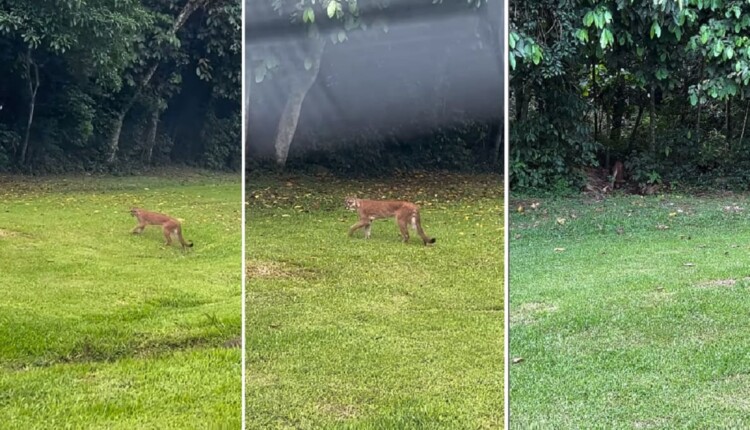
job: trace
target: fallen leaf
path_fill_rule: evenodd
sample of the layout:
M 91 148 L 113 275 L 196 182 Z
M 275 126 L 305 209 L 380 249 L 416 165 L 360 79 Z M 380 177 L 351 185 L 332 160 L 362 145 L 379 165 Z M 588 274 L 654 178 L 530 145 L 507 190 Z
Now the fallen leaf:
M 524 358 L 520 357 L 515 357 L 512 359 L 512 363 L 515 364 L 516 364 L 520 363 L 524 361 Z

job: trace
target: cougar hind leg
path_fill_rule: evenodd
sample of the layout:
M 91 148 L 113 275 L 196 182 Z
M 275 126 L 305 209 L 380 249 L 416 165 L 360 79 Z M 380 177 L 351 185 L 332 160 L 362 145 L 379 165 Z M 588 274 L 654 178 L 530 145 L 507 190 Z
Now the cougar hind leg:
M 405 219 L 397 218 L 397 223 L 401 234 L 402 240 L 405 244 L 409 239 L 409 235 L 407 225 L 407 220 Z
M 163 232 L 165 239 L 165 246 L 170 246 L 172 242 L 172 239 L 173 231 L 165 226 L 163 230 Z

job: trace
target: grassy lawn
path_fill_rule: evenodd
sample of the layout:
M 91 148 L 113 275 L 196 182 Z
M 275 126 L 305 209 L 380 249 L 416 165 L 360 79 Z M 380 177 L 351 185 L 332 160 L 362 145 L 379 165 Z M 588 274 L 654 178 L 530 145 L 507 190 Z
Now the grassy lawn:
M 240 349 L 225 347 L 224 342 L 239 334 L 241 294 L 241 183 L 239 175 L 209 174 L 187 169 L 140 177 L 56 177 L 52 178 L 0 177 L 0 385 L 0 428 L 123 428 L 206 428 L 211 424 L 224 428 L 240 428 Z M 159 227 L 148 227 L 141 236 L 129 234 L 136 222 L 127 211 L 134 204 L 183 219 L 183 235 L 196 246 L 185 254 L 177 247 L 165 248 Z
M 394 429 L 425 428 L 495 429 L 503 427 L 503 272 L 502 187 L 500 177 L 439 174 L 409 174 L 392 180 L 342 180 L 308 177 L 280 178 L 251 178 L 248 185 L 247 254 L 248 261 L 247 300 L 247 428 L 337 428 Z M 361 230 L 350 239 L 346 230 L 357 221 L 355 213 L 344 210 L 344 197 L 350 193 L 362 198 L 410 199 L 422 207 L 422 224 L 427 234 L 438 239 L 434 246 L 425 247 L 414 232 L 408 245 L 401 243 L 395 221 L 375 221 L 370 240 L 365 240 Z
M 524 360 L 511 366 L 511 427 L 521 429 L 600 429 L 750 428 L 750 223 L 748 195 L 685 196 L 676 194 L 656 197 L 618 196 L 597 203 L 583 198 L 510 200 L 513 211 L 510 237 L 511 357 Z M 536 210 L 529 207 L 533 202 L 542 202 Z M 526 210 L 519 214 L 516 208 L 522 205 Z

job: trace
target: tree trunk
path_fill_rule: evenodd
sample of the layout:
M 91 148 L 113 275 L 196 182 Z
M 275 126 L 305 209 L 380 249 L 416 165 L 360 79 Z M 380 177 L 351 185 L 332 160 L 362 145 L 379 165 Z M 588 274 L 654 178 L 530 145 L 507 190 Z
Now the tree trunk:
M 446 109 L 446 104 L 445 89 L 447 82 L 446 78 L 448 66 L 448 58 L 451 58 L 450 50 L 446 48 L 444 53 L 438 61 L 437 68 L 436 66 L 437 71 L 433 87 L 433 94 L 434 98 L 432 106 L 432 120 L 434 129 L 438 129 L 445 119 Z
M 700 100 L 700 90 L 699 88 L 697 93 L 698 99 L 698 106 L 696 122 L 695 126 L 696 128 L 695 132 L 697 141 L 699 145 L 701 142 L 701 136 L 700 134 L 701 128 L 700 128 L 702 104 Z M 703 82 L 704 67 L 704 63 L 702 60 L 700 63 L 699 82 Z
M 291 92 L 282 112 L 277 131 L 274 143 L 276 155 L 276 161 L 277 165 L 283 168 L 286 163 L 290 147 L 295 134 L 303 102 L 309 90 L 317 78 L 319 72 L 321 59 L 325 45 L 325 39 L 313 40 L 312 65 L 311 70 L 300 79 L 293 82 Z
M 746 105 L 746 108 L 743 123 L 742 130 L 739 139 L 738 144 L 741 145 L 744 138 L 745 131 L 748 117 L 748 112 L 750 109 L 750 101 L 748 101 Z
M 250 67 L 249 56 L 246 59 L 246 75 L 243 86 L 244 96 L 244 124 L 243 133 L 246 158 L 249 153 L 250 137 L 249 128 L 250 130 L 250 115 L 251 93 L 251 87 L 256 84 L 253 81 L 254 77 L 253 76 L 252 67 Z
M 155 146 L 156 137 L 157 133 L 160 115 L 160 110 L 158 107 L 154 107 L 151 113 L 149 121 L 149 128 L 146 137 L 144 149 L 143 154 L 143 161 L 147 164 L 151 164 L 152 160 L 153 149 Z
M 614 96 L 615 99 L 612 111 L 612 119 L 609 139 L 615 147 L 619 147 L 622 134 L 622 125 L 624 116 L 626 112 L 626 108 L 624 94 L 624 84 L 622 75 L 618 73 L 617 81 Z
M 636 119 L 633 129 L 631 132 L 628 144 L 628 148 L 627 149 L 629 153 L 634 146 L 636 134 L 639 127 L 641 123 L 644 110 L 643 106 L 639 105 L 638 109 L 638 113 Z
M 650 143 L 649 150 L 652 156 L 655 155 L 656 151 L 655 122 L 655 97 L 656 93 L 655 90 L 656 88 L 653 82 L 650 85 L 650 113 L 649 111 L 650 119 Z
M 493 163 L 494 165 L 498 165 L 499 160 L 501 164 L 501 172 L 504 170 L 504 166 L 502 164 L 504 160 L 501 156 L 503 152 L 503 145 L 504 125 L 501 118 L 501 121 L 498 128 L 497 135 L 495 139 Z
M 700 133 L 701 129 L 700 130 L 701 115 L 702 103 L 700 102 L 700 98 L 699 96 L 698 102 L 698 106 L 696 122 L 695 126 L 696 128 L 695 132 L 698 145 L 701 141 L 700 137 Z
M 108 145 L 107 163 L 111 164 L 115 161 L 119 145 L 120 136 L 122 129 L 124 119 L 143 89 L 149 84 L 159 66 L 159 62 L 155 62 L 148 70 L 136 86 L 134 93 L 125 105 L 122 111 L 118 113 Z M 182 9 L 175 20 L 170 31 L 173 36 L 185 23 L 196 10 L 209 4 L 215 0 L 189 0 Z
M 522 82 L 518 87 L 515 92 L 516 110 L 516 122 L 519 123 L 523 122 L 527 118 L 528 102 L 527 97 L 525 91 L 525 86 Z
M 125 116 L 126 116 L 136 99 L 140 91 L 139 89 L 136 94 L 133 95 L 122 110 L 118 112 L 113 126 L 112 133 L 109 140 L 107 156 L 106 160 L 108 164 L 114 163 L 119 147 L 119 141 Z
M 726 134 L 727 132 L 726 139 L 727 143 L 730 144 L 732 139 L 732 130 L 731 111 L 732 107 L 731 103 L 731 99 L 727 99 L 726 102 Z
M 595 62 L 592 61 L 591 67 L 592 87 L 592 105 L 594 110 L 593 114 L 594 118 L 594 142 L 598 142 L 598 133 L 599 129 L 598 118 L 597 95 L 596 70 L 595 72 Z
M 27 156 L 30 137 L 30 132 L 33 122 L 37 92 L 40 85 L 40 82 L 38 66 L 33 59 L 32 54 L 32 49 L 28 48 L 25 60 L 26 62 L 25 67 L 26 77 L 30 97 L 29 106 L 29 110 L 24 139 L 21 149 L 19 160 L 20 165 L 25 165 Z

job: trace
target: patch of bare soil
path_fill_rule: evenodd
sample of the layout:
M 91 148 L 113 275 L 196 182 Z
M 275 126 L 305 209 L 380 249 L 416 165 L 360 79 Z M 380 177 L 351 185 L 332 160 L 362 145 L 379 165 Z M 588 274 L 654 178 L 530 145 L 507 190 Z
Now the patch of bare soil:
M 600 200 L 604 198 L 606 194 L 611 193 L 613 185 L 611 181 L 610 174 L 606 169 L 589 167 L 582 169 L 582 172 L 586 178 L 584 189 L 584 193 L 595 200 Z
M 719 280 L 715 280 L 705 281 L 695 285 L 699 288 L 712 288 L 731 287 L 736 285 L 738 281 L 734 279 L 723 279 Z M 740 280 L 746 282 L 750 281 L 750 277 L 745 277 Z
M 660 287 L 653 291 L 647 293 L 645 297 L 647 301 L 646 303 L 652 305 L 659 305 L 670 300 L 674 295 L 675 293 L 671 291 L 667 291 Z
M 228 340 L 223 343 L 223 347 L 226 348 L 239 348 L 241 345 L 241 337 L 237 336 Z
M 585 176 L 584 194 L 589 196 L 593 201 L 600 201 L 613 191 L 616 185 L 613 181 L 611 176 L 612 172 L 604 168 L 588 167 L 581 169 L 581 173 Z M 669 184 L 636 184 L 628 181 L 627 170 L 626 173 L 625 181 L 617 185 L 618 189 L 630 194 L 653 195 L 669 189 Z
M 667 420 L 660 418 L 659 419 L 643 420 L 638 420 L 633 423 L 633 427 L 636 429 L 643 429 L 662 428 Z
M 557 311 L 558 306 L 539 302 L 530 302 L 523 304 L 517 309 L 510 312 L 510 325 L 527 324 L 532 324 L 536 322 L 540 316 Z
M 337 419 L 341 420 L 354 418 L 358 415 L 358 411 L 354 406 L 334 403 L 325 403 L 323 404 L 319 404 L 318 407 L 322 412 Z
M 750 400 L 748 396 L 748 388 L 750 385 L 750 375 L 746 374 L 736 374 L 727 377 L 717 382 L 718 392 L 712 396 L 721 405 L 734 409 L 739 409 L 743 411 L 750 412 Z
M 8 230 L 0 228 L 0 238 L 4 238 L 15 237 L 19 235 L 19 233 L 11 230 Z
M 740 206 L 736 205 L 727 205 L 722 208 L 723 211 L 729 213 L 740 213 L 744 211 L 744 208 Z
M 247 277 L 251 279 L 256 278 L 306 278 L 311 277 L 315 274 L 312 270 L 302 267 L 295 266 L 287 263 L 279 262 L 266 261 L 248 260 L 246 266 L 246 271 Z

